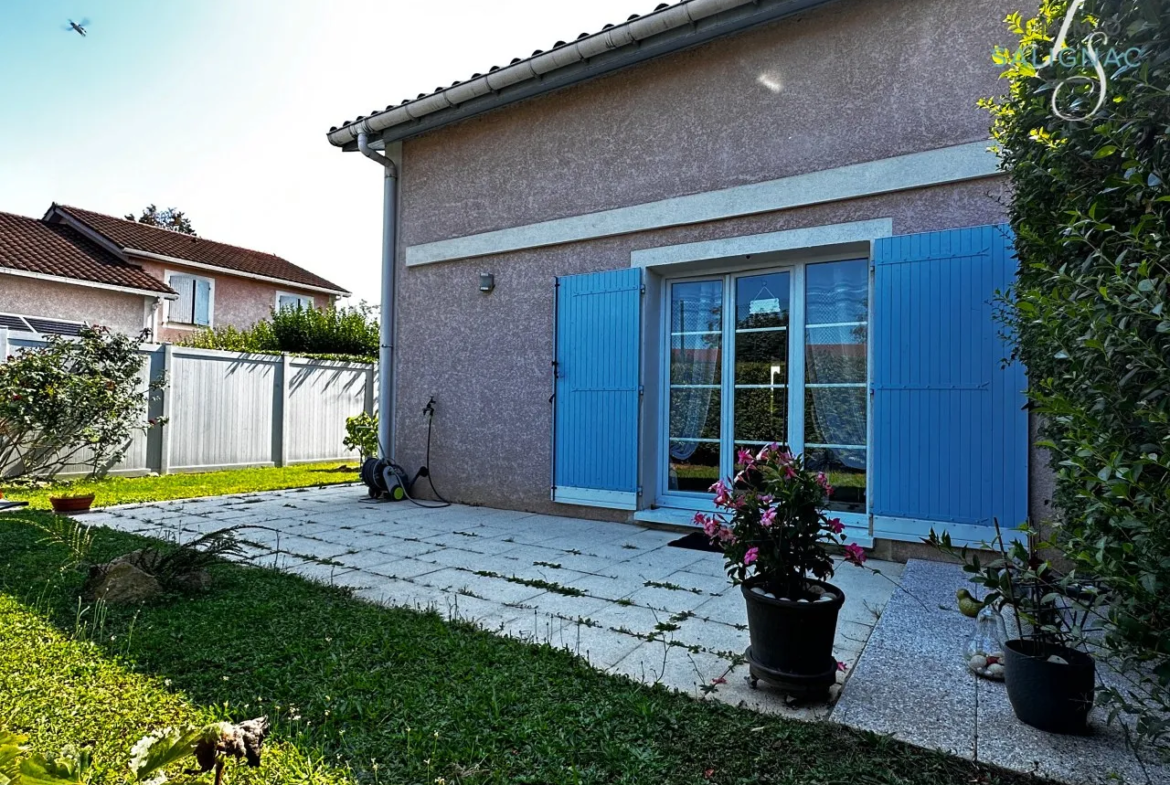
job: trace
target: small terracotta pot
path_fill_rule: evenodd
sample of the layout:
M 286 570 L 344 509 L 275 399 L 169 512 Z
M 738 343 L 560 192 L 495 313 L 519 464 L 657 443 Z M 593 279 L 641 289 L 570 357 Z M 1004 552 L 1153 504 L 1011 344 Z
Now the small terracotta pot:
M 94 493 L 81 496 L 59 497 L 50 497 L 50 502 L 55 512 L 60 513 L 65 513 L 80 512 L 89 510 L 94 500 Z

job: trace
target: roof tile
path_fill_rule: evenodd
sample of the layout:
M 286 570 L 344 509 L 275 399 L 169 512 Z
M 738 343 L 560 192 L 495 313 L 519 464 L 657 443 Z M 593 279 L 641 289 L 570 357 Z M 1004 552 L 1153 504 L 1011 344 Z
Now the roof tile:
M 81 222 L 119 247 L 160 255 L 235 271 L 343 293 L 349 293 L 341 287 L 278 256 L 235 246 L 65 205 L 56 205 L 57 209 Z
M 51 224 L 39 219 L 0 212 L 0 267 L 46 275 L 144 290 L 153 293 L 175 294 L 171 288 L 136 265 L 127 263 L 72 228 L 63 224 Z

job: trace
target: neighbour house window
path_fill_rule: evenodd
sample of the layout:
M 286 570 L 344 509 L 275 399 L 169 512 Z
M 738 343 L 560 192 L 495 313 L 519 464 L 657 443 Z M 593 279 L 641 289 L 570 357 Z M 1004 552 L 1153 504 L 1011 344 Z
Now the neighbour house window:
M 286 308 L 301 309 L 308 309 L 314 306 L 313 298 L 308 296 L 278 292 L 277 297 L 276 310 L 282 310 Z
M 837 509 L 864 512 L 866 501 L 869 272 L 866 260 L 812 264 L 801 267 L 672 282 L 669 287 L 669 341 L 665 494 L 705 494 L 716 479 L 732 475 L 736 452 L 776 442 L 804 455 L 812 468 L 825 471 L 835 489 L 830 504 Z
M 211 279 L 185 274 L 175 274 L 168 275 L 167 282 L 178 294 L 178 299 L 169 302 L 167 318 L 168 323 L 201 326 L 210 326 L 213 306 L 213 283 Z

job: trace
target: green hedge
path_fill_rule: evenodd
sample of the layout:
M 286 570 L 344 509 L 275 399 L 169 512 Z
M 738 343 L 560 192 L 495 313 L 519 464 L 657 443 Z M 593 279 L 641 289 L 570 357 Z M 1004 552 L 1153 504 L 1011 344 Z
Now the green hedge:
M 1044 66 L 1070 5 L 1065 1 L 1043 2 L 1039 18 L 1025 22 L 1015 15 L 1007 20 L 1021 40 L 1019 52 L 998 52 L 1011 88 L 1007 99 L 986 102 L 994 118 L 993 131 L 1015 194 L 1010 214 L 1021 265 L 1017 288 L 1006 299 L 1005 321 L 1017 340 L 1017 357 L 1029 367 L 1032 407 L 1043 419 L 1043 431 L 1056 473 L 1057 532 L 1065 554 L 1078 571 L 1102 579 L 1112 591 L 1110 652 L 1123 667 L 1153 693 L 1147 701 L 1115 692 L 1106 695 L 1120 711 L 1135 713 L 1145 739 L 1167 741 L 1170 690 L 1170 399 L 1170 151 L 1170 0 L 1087 0 L 1067 36 L 1071 51 L 1048 67 Z M 1084 41 L 1090 36 L 1106 76 L 1106 101 L 1094 115 L 1100 87 Z
M 350 308 L 285 308 L 273 311 L 269 319 L 259 321 L 249 328 L 241 330 L 230 326 L 202 330 L 180 343 L 187 346 L 240 352 L 285 352 L 324 359 L 362 359 L 375 362 L 379 349 L 379 329 L 374 307 L 363 304 Z

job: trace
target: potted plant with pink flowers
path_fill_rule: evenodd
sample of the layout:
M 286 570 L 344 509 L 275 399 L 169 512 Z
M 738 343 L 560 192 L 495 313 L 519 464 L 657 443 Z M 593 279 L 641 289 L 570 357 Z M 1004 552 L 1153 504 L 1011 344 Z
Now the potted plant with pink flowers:
M 762 679 L 796 696 L 815 697 L 825 693 L 835 683 L 838 664 L 832 653 L 838 615 L 845 598 L 842 590 L 826 582 L 834 573 L 834 564 L 827 547 L 845 544 L 844 526 L 838 518 L 829 517 L 823 509 L 831 488 L 825 475 L 806 469 L 803 458 L 774 443 L 754 454 L 746 449 L 738 451 L 735 477 L 712 485 L 719 514 L 695 516 L 712 542 L 722 549 L 731 581 L 740 586 L 746 602 L 751 645 L 746 654 L 753 681 Z M 854 544 L 845 546 L 845 559 L 860 566 L 865 560 L 864 550 Z

